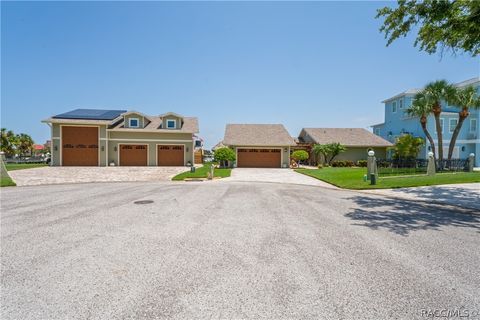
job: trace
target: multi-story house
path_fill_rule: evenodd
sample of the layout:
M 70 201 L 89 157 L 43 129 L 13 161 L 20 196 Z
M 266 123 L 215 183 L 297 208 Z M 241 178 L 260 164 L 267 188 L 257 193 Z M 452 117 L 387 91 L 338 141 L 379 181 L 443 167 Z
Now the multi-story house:
M 411 106 L 414 96 L 422 89 L 410 89 L 383 101 L 385 107 L 384 112 L 385 112 L 384 123 L 377 124 L 372 126 L 374 133 L 379 136 L 393 143 L 395 142 L 396 138 L 404 134 L 411 134 L 417 137 L 426 138 L 418 118 L 409 116 L 406 110 Z M 453 158 L 466 159 L 471 153 L 475 153 L 475 166 L 480 167 L 480 110 L 470 110 L 470 115 L 465 121 L 458 136 L 453 154 Z M 443 146 L 444 158 L 447 158 L 449 145 L 452 134 L 458 121 L 459 106 L 453 106 L 446 103 L 442 102 L 441 122 L 443 134 Z M 433 114 L 428 116 L 427 127 L 434 140 L 438 152 L 438 141 Z M 474 86 L 480 95 L 480 79 L 478 77 L 455 84 L 458 87 Z M 428 153 L 431 149 L 427 141 L 419 156 L 421 158 L 426 158 Z

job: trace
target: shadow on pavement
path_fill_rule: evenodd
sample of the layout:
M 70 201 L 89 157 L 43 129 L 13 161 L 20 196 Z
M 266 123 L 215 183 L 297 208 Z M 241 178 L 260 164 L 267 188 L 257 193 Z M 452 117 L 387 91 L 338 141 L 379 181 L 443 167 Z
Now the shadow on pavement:
M 392 193 L 397 193 L 400 195 L 411 195 L 415 197 L 426 201 L 431 200 L 437 202 L 447 203 L 454 206 L 476 209 L 480 210 L 480 190 L 476 190 L 471 188 L 455 186 L 431 186 L 433 187 L 411 188 L 391 189 Z
M 364 226 L 373 229 L 385 229 L 389 231 L 406 237 L 411 232 L 421 230 L 439 230 L 443 226 L 451 226 L 476 229 L 480 234 L 480 215 L 473 210 L 457 210 L 435 206 L 430 206 L 425 204 L 389 198 L 382 198 L 363 196 L 355 196 L 348 199 L 359 205 L 350 212 L 344 215 L 356 222 L 353 225 Z

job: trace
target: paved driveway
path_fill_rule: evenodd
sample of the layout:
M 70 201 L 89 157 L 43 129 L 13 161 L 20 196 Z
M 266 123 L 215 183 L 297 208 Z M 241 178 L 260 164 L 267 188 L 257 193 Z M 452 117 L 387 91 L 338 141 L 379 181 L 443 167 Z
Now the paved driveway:
M 53 184 L 80 183 L 94 182 L 143 181 L 164 181 L 169 180 L 177 174 L 189 170 L 185 167 L 40 167 L 42 168 L 27 169 L 10 171 L 9 174 L 18 186 Z
M 338 188 L 334 186 L 317 179 L 298 173 L 293 170 L 289 169 L 261 168 L 234 168 L 230 178 L 219 180 L 226 182 L 234 181 L 249 182 L 268 182 L 273 183 L 294 184 L 315 186 L 319 186 L 336 189 Z
M 291 184 L 251 183 L 116 183 L 3 188 L 1 192 L 1 319 L 189 319 L 210 318 L 237 319 L 426 319 L 425 312 L 440 309 L 478 311 L 480 304 L 480 216 L 462 211 L 346 191 Z M 138 200 L 153 200 L 150 204 L 133 204 Z

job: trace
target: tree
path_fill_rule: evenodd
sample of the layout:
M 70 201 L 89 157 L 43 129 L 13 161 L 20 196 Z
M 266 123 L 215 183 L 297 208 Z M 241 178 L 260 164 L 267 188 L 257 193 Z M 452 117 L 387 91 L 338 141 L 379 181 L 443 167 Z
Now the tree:
M 17 135 L 17 148 L 16 148 L 18 152 L 21 156 L 24 156 L 28 154 L 32 154 L 34 143 L 33 139 L 28 135 L 26 134 L 22 133 Z
M 406 159 L 413 159 L 417 158 L 419 152 L 422 145 L 424 145 L 424 140 L 418 137 L 414 137 L 409 134 L 404 134 L 397 139 L 393 148 L 394 152 L 394 158 L 399 159 L 401 158 Z
M 414 46 L 430 54 L 436 53 L 438 49 L 442 53 L 445 48 L 450 49 L 454 53 L 459 49 L 469 53 L 473 56 L 480 54 L 480 1 L 456 0 L 426 0 L 422 1 L 414 0 L 398 0 L 398 8 L 384 7 L 377 10 L 376 18 L 384 17 L 383 24 L 380 29 L 380 32 L 384 33 L 387 40 L 387 47 L 399 38 L 407 36 L 413 29 L 418 31 Z
M 226 147 L 221 147 L 223 148 L 219 148 L 214 151 L 214 161 L 219 162 L 222 167 L 226 166 L 227 161 L 234 161 L 236 160 L 236 156 L 234 150 L 230 148 Z
M 309 155 L 307 151 L 303 150 L 297 150 L 292 153 L 291 158 L 293 158 L 298 164 L 300 167 L 300 161 L 304 161 L 308 159 L 309 157 Z
M 1 151 L 5 152 L 5 157 L 10 157 L 14 155 L 15 153 L 15 148 L 17 144 L 17 137 L 14 133 L 14 132 L 5 128 L 1 128 L 1 145 L 0 147 Z
M 320 154 L 324 156 L 323 157 L 326 163 L 330 164 L 333 159 L 338 155 L 341 153 L 346 151 L 346 147 L 342 145 L 339 143 L 332 143 L 328 144 L 323 144 L 325 145 L 318 144 L 314 145 L 313 149 L 312 149 L 315 154 L 318 155 Z
M 428 116 L 431 111 L 432 102 L 430 101 L 428 96 L 426 96 L 424 92 L 421 92 L 416 94 L 413 100 L 411 107 L 407 109 L 407 113 L 411 116 L 418 117 L 420 121 L 422 129 L 426 137 L 430 144 L 430 146 L 434 155 L 434 159 L 436 159 L 435 150 L 435 144 L 433 139 L 427 128 L 427 122 Z
M 453 100 L 453 104 L 460 107 L 461 109 L 458 114 L 459 118 L 456 126 L 452 135 L 449 146 L 448 156 L 448 160 L 451 160 L 458 135 L 466 118 L 470 115 L 469 109 L 480 109 L 480 98 L 477 93 L 476 89 L 472 86 L 469 86 L 462 89 L 457 89 L 454 96 Z
M 431 110 L 434 116 L 435 120 L 436 130 L 438 142 L 438 158 L 442 164 L 443 156 L 443 136 L 441 124 L 440 117 L 442 110 L 441 102 L 443 100 L 449 103 L 452 102 L 455 95 L 455 87 L 447 82 L 446 80 L 437 80 L 426 85 L 423 91 L 428 100 L 431 104 L 432 108 Z

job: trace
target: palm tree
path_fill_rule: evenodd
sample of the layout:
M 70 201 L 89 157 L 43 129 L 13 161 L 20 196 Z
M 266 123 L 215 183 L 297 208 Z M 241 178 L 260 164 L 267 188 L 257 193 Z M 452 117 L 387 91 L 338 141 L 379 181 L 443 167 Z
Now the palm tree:
M 432 109 L 432 103 L 429 96 L 424 93 L 426 92 L 422 91 L 415 95 L 414 99 L 413 99 L 411 107 L 407 109 L 407 113 L 411 116 L 418 117 L 420 121 L 422 129 L 426 137 L 430 144 L 432 151 L 434 155 L 434 159 L 436 159 L 435 144 L 433 139 L 427 128 L 427 122 L 428 116 Z
M 448 160 L 451 160 L 453 152 L 458 135 L 465 120 L 469 115 L 469 109 L 480 109 L 480 98 L 474 86 L 469 86 L 462 89 L 456 89 L 455 95 L 453 99 L 453 103 L 457 106 L 462 107 L 458 114 L 459 118 L 451 138 L 449 146 L 448 156 Z
M 20 155 L 24 156 L 29 153 L 31 154 L 33 148 L 34 142 L 32 138 L 27 134 L 22 133 L 18 135 L 17 134 L 18 146 L 17 144 L 17 149 Z
M 17 140 L 17 138 L 13 131 L 9 130 L 5 128 L 1 128 L 1 140 L 0 147 L 1 151 L 5 152 L 6 157 L 12 157 L 15 152 L 15 147 Z
M 443 138 L 442 129 L 440 121 L 440 117 L 442 110 L 441 104 L 442 100 L 448 103 L 452 102 L 455 95 L 455 87 L 449 83 L 445 80 L 437 80 L 426 85 L 424 89 L 425 94 L 432 103 L 431 110 L 435 118 L 436 129 L 438 142 L 438 158 L 442 164 L 443 156 Z

